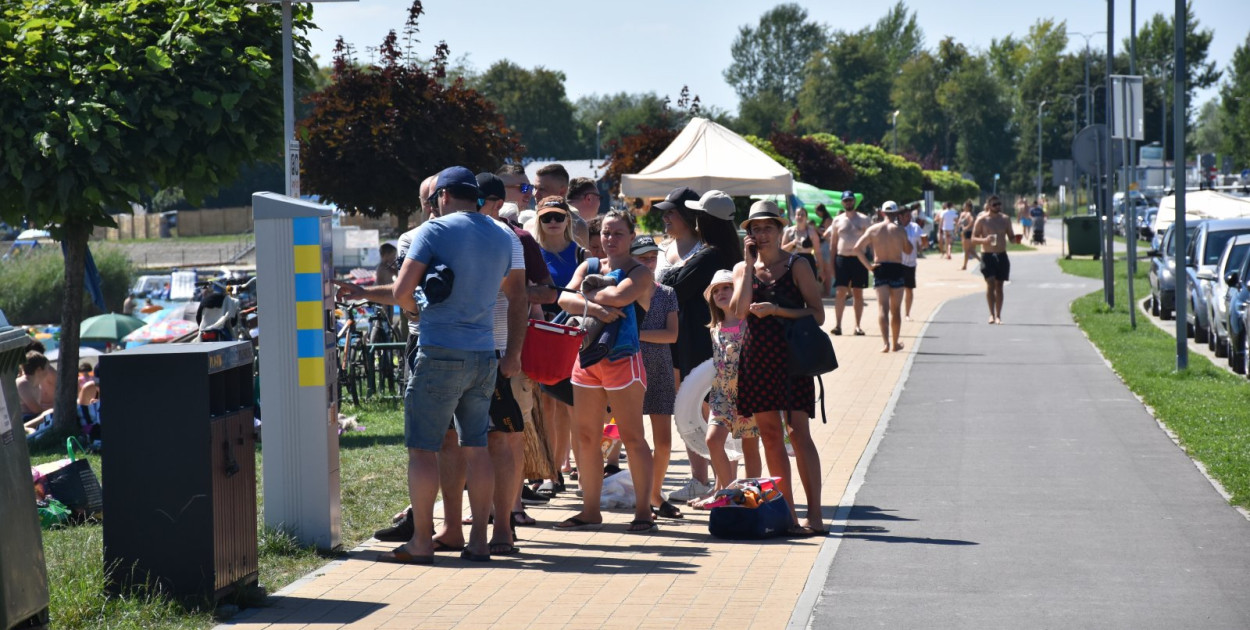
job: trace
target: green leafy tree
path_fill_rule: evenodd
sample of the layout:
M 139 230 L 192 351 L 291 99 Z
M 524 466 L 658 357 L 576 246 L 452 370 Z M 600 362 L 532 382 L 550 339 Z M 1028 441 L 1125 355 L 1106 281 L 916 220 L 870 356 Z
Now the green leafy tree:
M 864 194 L 864 202 L 872 206 L 879 206 L 887 200 L 892 200 L 903 203 L 920 198 L 924 181 L 924 175 L 920 166 L 902 157 L 888 153 L 879 147 L 865 144 L 847 144 L 844 156 L 855 172 L 855 191 Z
M 747 135 L 742 137 L 748 142 L 763 152 L 779 164 L 788 170 L 796 180 L 801 179 L 802 175 L 800 170 L 794 161 L 780 153 L 769 140 L 751 135 Z
M 954 78 L 970 56 L 966 48 L 949 37 L 941 41 L 935 54 L 923 51 L 906 61 L 895 76 L 891 96 L 895 109 L 900 112 L 898 119 L 899 151 L 935 155 L 937 163 L 950 165 L 953 158 L 957 137 L 950 123 L 954 110 L 965 105 L 959 102 L 941 103 L 938 96 L 944 85 Z M 893 128 L 883 140 L 881 145 L 893 147 Z
M 1220 92 L 1220 101 L 1225 127 L 1222 146 L 1224 152 L 1233 156 L 1236 164 L 1241 168 L 1250 167 L 1250 34 L 1243 43 L 1235 50 Z
M 769 138 L 769 142 L 777 153 L 793 162 L 802 176 L 804 182 L 824 189 L 843 190 L 851 186 L 854 181 L 854 172 L 844 157 L 831 151 L 827 144 L 815 139 L 788 133 L 773 133 Z
M 668 125 L 667 106 L 665 100 L 653 92 L 636 94 L 621 92 L 616 94 L 584 96 L 578 99 L 575 108 L 575 123 L 580 145 L 591 154 L 595 154 L 596 130 L 600 120 L 603 124 L 598 129 L 600 146 L 605 150 L 612 143 L 624 136 L 635 133 L 640 126 L 660 127 Z
M 529 71 L 508 60 L 500 60 L 489 67 L 481 76 L 474 79 L 470 84 L 495 106 L 506 122 L 519 136 L 530 156 L 565 158 L 592 155 L 594 146 L 584 146 L 580 143 L 574 121 L 574 108 L 566 95 L 564 84 L 566 78 L 564 73 L 539 67 Z
M 488 100 L 465 84 L 463 77 L 444 82 L 447 46 L 440 43 L 428 66 L 402 52 L 395 31 L 389 32 L 379 51 L 380 65 L 361 65 L 351 60 L 349 47 L 340 39 L 336 48 L 333 83 L 310 96 L 313 112 L 299 123 L 302 151 L 302 177 L 307 189 L 346 211 L 374 217 L 394 214 L 401 230 L 406 230 L 411 216 L 419 210 L 418 188 L 421 180 L 451 165 L 462 165 L 474 170 L 493 170 L 506 160 L 521 155 L 520 143 Z M 415 32 L 422 11 L 420 1 L 414 3 L 404 29 L 409 33 Z
M 282 128 L 281 23 L 279 9 L 271 5 L 194 0 L 173 3 L 159 0 L 102 1 L 86 3 L 75 0 L 9 0 L 0 11 L 0 158 L 0 218 L 15 224 L 24 216 L 34 225 L 46 226 L 66 245 L 64 295 L 62 314 L 62 365 L 77 364 L 87 239 L 94 226 L 115 225 L 106 210 L 123 207 L 163 188 L 180 185 L 188 198 L 196 200 L 235 176 L 242 165 L 281 150 L 273 130 Z M 55 417 L 63 428 L 74 427 L 77 376 L 73 370 L 60 370 Z M 296 11 L 295 31 L 302 34 L 309 26 L 305 8 Z M 295 44 L 305 56 L 308 44 L 301 36 Z
M 1146 77 L 1144 88 L 1145 101 L 1144 108 L 1145 142 L 1157 142 L 1163 134 L 1168 148 L 1173 146 L 1172 108 L 1175 22 L 1173 14 L 1155 13 L 1138 31 L 1137 51 L 1138 71 Z M 1214 61 L 1209 60 L 1209 49 L 1214 34 L 1212 29 L 1204 29 L 1194 15 L 1191 1 L 1187 6 L 1185 54 L 1186 66 L 1186 125 L 1187 149 L 1192 150 L 1192 128 L 1195 110 L 1193 99 L 1195 91 L 1217 85 L 1221 74 Z M 1119 65 L 1126 73 L 1128 66 L 1124 52 L 1129 47 L 1126 40 L 1122 45 Z M 1162 129 L 1165 115 L 1168 128 Z
M 949 201 L 953 203 L 961 203 L 966 200 L 979 200 L 980 188 L 976 183 L 965 178 L 961 174 L 951 171 L 928 170 L 923 171 L 924 185 L 931 188 L 935 191 L 935 198 L 939 201 Z
M 981 56 L 970 59 L 939 90 L 938 101 L 949 117 L 950 132 L 956 137 L 954 161 L 958 171 L 972 174 L 977 182 L 986 183 L 992 182 L 993 174 L 1003 172 L 1009 164 L 1014 154 L 1014 129 L 1011 119 L 1011 108 L 1004 84 L 995 77 L 988 57 Z
M 924 51 L 924 33 L 917 23 L 915 11 L 909 12 L 904 2 L 898 0 L 872 28 L 863 31 L 871 40 L 876 47 L 885 53 L 891 76 L 895 76 L 905 63 Z
M 1062 89 L 1057 81 L 1068 40 L 1065 23 L 1043 18 L 1033 24 L 1023 41 L 1023 47 L 1018 50 L 1017 65 L 1011 105 L 1013 110 L 1011 127 L 1014 131 L 1014 158 L 1004 173 L 1009 188 L 1020 191 L 1035 191 L 1038 159 L 1038 104 L 1043 101 L 1049 102 L 1042 110 L 1043 155 L 1057 156 L 1061 150 L 1057 137 L 1067 128 L 1060 123 L 1063 104 L 1058 101 L 1059 90 L 1066 92 L 1071 89 L 1065 80 Z M 1043 188 L 1050 182 L 1046 174 L 1049 164 L 1043 157 Z M 1062 153 L 1065 158 L 1070 154 L 1070 142 L 1067 150 Z
M 766 136 L 777 130 L 791 130 L 795 127 L 797 110 L 794 106 L 786 102 L 782 98 L 771 92 L 762 92 L 753 96 L 742 98 L 739 102 L 738 116 L 734 125 L 735 130 L 741 133 L 762 136 Z
M 1212 99 L 1203 103 L 1198 113 L 1193 142 L 1195 149 L 1198 153 L 1218 153 L 1223 145 L 1223 138 L 1226 126 L 1223 110 L 1216 99 Z
M 799 95 L 799 109 L 801 113 L 801 127 L 811 132 L 829 131 L 857 141 L 876 141 L 884 135 L 890 124 L 891 103 L 889 98 L 892 78 L 889 74 L 889 61 L 884 51 L 874 44 L 871 38 L 861 33 L 837 33 L 827 47 L 815 53 L 808 64 L 802 89 Z
M 741 99 L 751 99 L 763 93 L 771 93 L 792 107 L 795 103 L 804 79 L 804 68 L 814 53 L 823 48 L 828 40 L 827 30 L 824 26 L 808 20 L 808 11 L 794 2 L 779 5 L 763 13 L 757 27 L 741 26 L 731 46 L 732 65 L 724 71 L 724 77 Z

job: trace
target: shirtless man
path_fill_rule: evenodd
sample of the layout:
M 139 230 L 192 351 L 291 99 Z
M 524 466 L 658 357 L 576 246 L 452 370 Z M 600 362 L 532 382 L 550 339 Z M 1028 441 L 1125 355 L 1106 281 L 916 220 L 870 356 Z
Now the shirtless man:
M 1001 315 L 1004 298 L 1003 288 L 1005 282 L 1009 280 L 1010 264 L 1006 251 L 1007 244 L 1014 239 L 1011 219 L 1002 213 L 1002 201 L 994 194 L 986 202 L 987 212 L 981 214 L 974 222 L 972 242 L 982 245 L 981 261 L 981 271 L 987 285 L 986 298 L 990 313 L 988 323 L 993 324 L 1002 324 Z
M 903 256 L 912 254 L 915 250 L 904 227 L 899 225 L 900 209 L 896 202 L 888 201 L 881 207 L 886 219 L 873 225 L 866 230 L 854 246 L 855 255 L 865 267 L 870 268 L 874 275 L 874 287 L 877 293 L 879 312 L 878 320 L 884 344 L 883 353 L 902 350 L 903 346 L 899 341 L 901 326 L 901 309 L 905 285 L 906 269 L 902 262 Z M 870 265 L 864 253 L 869 246 L 873 247 L 875 262 Z
M 870 219 L 855 210 L 856 199 L 852 191 L 846 190 L 842 197 L 843 211 L 835 220 L 825 235 L 835 256 L 834 265 L 835 309 L 835 326 L 830 332 L 834 335 L 842 335 L 841 327 L 847 292 L 852 294 L 855 323 L 854 335 L 861 336 L 865 334 L 861 327 L 862 314 L 864 306 L 863 291 L 868 282 L 867 263 L 861 262 L 862 256 L 857 256 L 856 245 L 871 223 Z

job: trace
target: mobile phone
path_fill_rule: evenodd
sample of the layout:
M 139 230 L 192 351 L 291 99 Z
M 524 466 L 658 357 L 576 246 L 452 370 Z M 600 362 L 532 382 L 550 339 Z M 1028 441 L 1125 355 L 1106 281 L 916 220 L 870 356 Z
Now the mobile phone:
M 756 245 L 753 244 L 748 246 L 748 249 L 752 257 L 754 257 L 758 256 L 758 251 Z

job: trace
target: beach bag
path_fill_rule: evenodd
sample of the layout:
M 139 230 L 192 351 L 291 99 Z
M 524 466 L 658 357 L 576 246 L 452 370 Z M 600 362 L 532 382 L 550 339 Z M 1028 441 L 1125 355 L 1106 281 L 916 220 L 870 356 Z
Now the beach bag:
M 42 484 L 48 495 L 54 497 L 66 506 L 76 518 L 88 518 L 99 519 L 102 515 L 103 502 L 101 484 L 85 458 L 76 458 L 74 446 L 81 451 L 86 452 L 76 438 L 67 438 L 66 444 L 68 459 L 59 461 L 55 469 L 43 472 Z
M 570 378 L 574 362 L 588 337 L 585 324 L 599 321 L 588 317 L 588 304 L 584 304 L 584 311 L 579 321 L 563 310 L 551 321 L 529 319 L 522 351 L 522 371 L 533 380 L 543 385 L 555 385 Z M 598 259 L 592 259 L 591 266 L 598 270 Z M 558 291 L 570 290 L 551 284 Z
M 808 315 L 801 318 L 788 320 L 785 335 L 788 351 L 788 372 L 793 377 L 815 377 L 820 391 L 818 400 L 823 402 L 824 394 L 823 382 L 819 377 L 838 368 L 838 362 L 829 336 L 820 329 L 813 316 Z M 825 406 L 820 404 L 822 423 L 827 423 Z
M 778 478 L 736 480 L 718 493 L 709 516 L 709 533 L 718 538 L 733 540 L 758 540 L 785 535 L 791 527 L 790 507 L 785 497 L 774 487 Z M 755 501 L 750 500 L 738 503 L 743 495 L 757 497 Z

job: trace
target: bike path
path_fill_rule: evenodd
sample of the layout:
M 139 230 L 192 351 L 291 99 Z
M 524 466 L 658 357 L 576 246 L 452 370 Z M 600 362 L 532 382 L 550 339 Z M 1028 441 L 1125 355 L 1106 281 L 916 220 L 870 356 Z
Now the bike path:
M 1013 627 L 1250 628 L 1250 523 L 1223 498 L 1112 371 L 1073 321 L 1068 306 L 1074 298 L 1100 288 L 1098 282 L 1062 275 L 1051 255 L 1015 256 L 1002 326 L 987 326 L 984 295 L 961 297 L 946 303 L 931 320 L 855 500 L 812 614 L 805 625 L 814 628 L 871 626 L 945 628 Z

